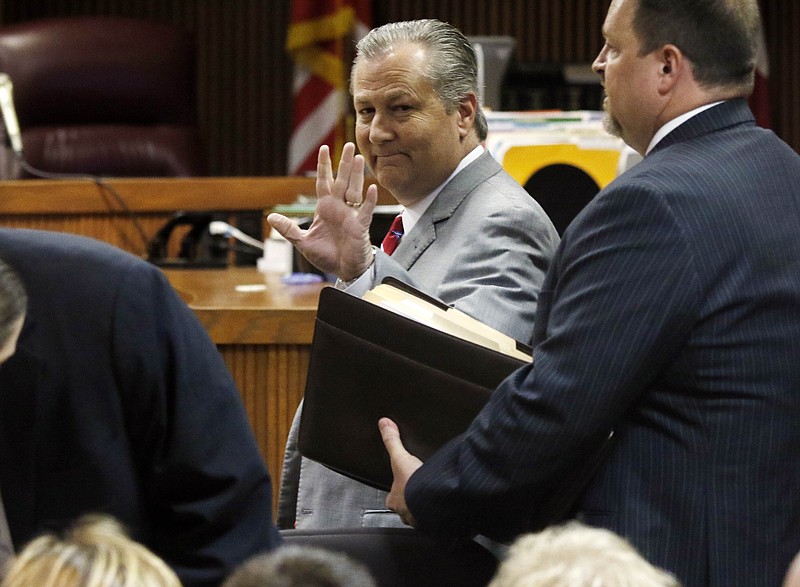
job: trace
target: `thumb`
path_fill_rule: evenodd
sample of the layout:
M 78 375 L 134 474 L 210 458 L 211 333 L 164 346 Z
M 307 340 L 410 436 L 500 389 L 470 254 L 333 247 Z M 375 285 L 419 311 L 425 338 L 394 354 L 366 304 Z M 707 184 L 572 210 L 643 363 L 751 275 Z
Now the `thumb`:
M 397 460 L 408 454 L 401 440 L 398 426 L 390 419 L 385 417 L 380 419 L 378 423 L 383 442 L 391 460 Z
M 401 441 L 398 426 L 390 418 L 381 418 L 378 423 L 383 442 L 390 457 L 393 476 L 393 482 L 386 500 L 387 507 L 398 513 L 403 522 L 412 526 L 416 526 L 416 521 L 405 501 L 405 487 L 412 474 L 421 466 L 422 462 L 407 451 Z
M 270 213 L 267 218 L 268 223 L 280 234 L 289 241 L 293 243 L 301 237 L 302 230 L 295 222 L 283 215 L 275 213 Z
M 386 449 L 389 455 L 393 472 L 394 473 L 395 481 L 399 481 L 404 485 L 408 478 L 421 466 L 422 461 L 407 451 L 401 440 L 398 425 L 389 418 L 381 418 L 378 423 L 380 432 Z

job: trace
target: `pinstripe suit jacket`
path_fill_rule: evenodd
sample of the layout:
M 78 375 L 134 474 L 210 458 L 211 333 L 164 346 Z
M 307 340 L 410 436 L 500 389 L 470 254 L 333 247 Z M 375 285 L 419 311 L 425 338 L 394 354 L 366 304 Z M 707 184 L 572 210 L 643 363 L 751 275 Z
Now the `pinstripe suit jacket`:
M 531 340 L 538 293 L 559 240 L 556 230 L 540 206 L 524 190 L 487 152 L 454 177 L 442 190 L 414 227 L 402 240 L 392 257 L 378 251 L 375 262 L 376 283 L 390 275 L 410 284 L 511 336 L 526 343 Z M 289 434 L 281 484 L 278 524 L 284 527 L 313 528 L 402 525 L 395 514 L 385 512 L 385 493 L 351 480 L 307 459 L 302 459 L 302 473 L 296 446 L 300 418 L 296 416 Z
M 744 100 L 733 100 L 709 109 L 675 129 L 642 162 L 604 189 L 568 228 L 541 291 L 534 335 L 536 366 L 522 368 L 503 383 L 466 434 L 443 447 L 412 476 L 404 497 L 420 528 L 439 534 L 478 533 L 506 540 L 528 529 L 538 503 L 583 447 L 610 429 L 616 429 L 617 443 L 578 503 L 583 519 L 625 535 L 649 560 L 675 573 L 686 587 L 779 586 L 793 554 L 800 550 L 800 157 L 769 131 L 757 128 Z

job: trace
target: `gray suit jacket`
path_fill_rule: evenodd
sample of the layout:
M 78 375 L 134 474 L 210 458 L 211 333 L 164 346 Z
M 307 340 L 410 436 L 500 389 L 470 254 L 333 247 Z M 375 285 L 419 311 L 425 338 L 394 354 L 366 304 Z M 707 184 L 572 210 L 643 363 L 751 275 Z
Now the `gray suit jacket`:
M 453 178 L 443 189 L 410 232 L 405 235 L 391 257 L 379 251 L 375 260 L 376 284 L 388 275 L 396 277 L 523 342 L 530 342 L 538 296 L 545 274 L 559 241 L 555 228 L 539 205 L 487 152 Z M 385 509 L 385 493 L 351 480 L 307 459 L 301 459 L 296 446 L 301 408 L 296 413 L 287 444 L 281 483 L 278 519 L 279 528 L 323 528 L 401 525 L 398 517 Z
M 5 510 L 0 496 L 0 580 L 5 576 L 11 561 L 14 556 L 14 549 L 8 526 Z

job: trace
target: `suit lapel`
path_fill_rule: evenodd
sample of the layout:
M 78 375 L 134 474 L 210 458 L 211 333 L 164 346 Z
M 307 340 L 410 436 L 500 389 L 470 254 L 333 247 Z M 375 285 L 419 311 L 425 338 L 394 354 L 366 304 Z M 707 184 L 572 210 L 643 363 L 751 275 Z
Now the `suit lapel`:
M 436 239 L 437 225 L 450 219 L 469 193 L 488 178 L 497 173 L 502 169 L 487 150 L 478 158 L 456 175 L 452 180 L 447 183 L 422 216 L 412 230 L 404 236 L 392 257 L 398 263 L 406 270 L 410 269 L 419 257 Z

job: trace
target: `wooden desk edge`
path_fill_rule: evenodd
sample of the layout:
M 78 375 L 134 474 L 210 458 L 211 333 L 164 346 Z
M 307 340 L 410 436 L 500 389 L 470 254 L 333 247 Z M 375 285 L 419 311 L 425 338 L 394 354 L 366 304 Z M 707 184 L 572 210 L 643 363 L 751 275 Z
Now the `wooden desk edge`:
M 315 196 L 315 178 L 286 176 L 288 177 L 216 177 L 194 178 L 133 178 L 104 180 L 102 184 L 86 179 L 0 181 L 0 215 L 59 215 L 70 214 L 149 213 L 170 210 L 206 211 L 211 210 L 265 210 L 276 205 L 294 202 L 299 195 Z M 379 188 L 379 202 L 395 203 L 387 191 Z
M 287 344 L 310 345 L 312 341 L 316 314 L 316 310 L 238 309 L 229 309 L 195 308 L 191 306 L 197 317 L 206 329 L 215 345 L 245 344 L 249 345 L 258 344 L 266 345 L 277 344 Z

